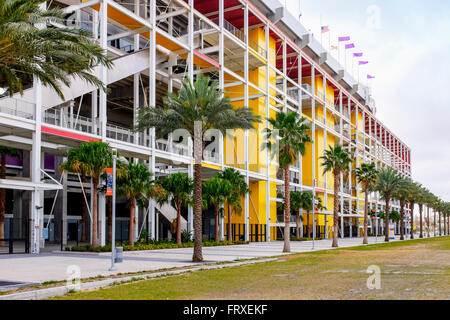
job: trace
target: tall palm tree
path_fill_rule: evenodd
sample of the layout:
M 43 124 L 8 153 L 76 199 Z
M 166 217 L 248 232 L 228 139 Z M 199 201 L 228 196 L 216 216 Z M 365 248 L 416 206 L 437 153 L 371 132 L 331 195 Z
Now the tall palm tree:
M 368 197 L 369 193 L 373 188 L 375 184 L 377 177 L 377 171 L 374 163 L 368 164 L 364 163 L 359 167 L 354 170 L 356 179 L 362 186 L 364 190 L 365 197 L 364 214 L 364 235 L 363 244 L 368 244 Z
M 332 247 L 338 247 L 338 233 L 339 199 L 340 179 L 341 173 L 345 173 L 349 170 L 349 166 L 352 162 L 352 158 L 350 153 L 345 150 L 341 145 L 337 144 L 335 147 L 329 146 L 329 149 L 325 151 L 324 155 L 319 158 L 324 161 L 321 164 L 324 169 L 324 175 L 328 172 L 332 172 L 334 177 L 334 204 L 333 227 L 333 238 Z
M 444 212 L 445 212 L 444 217 L 444 226 L 445 230 L 444 230 L 445 235 L 449 235 L 450 231 L 449 221 L 450 213 L 450 202 L 446 202 Z
M 414 239 L 414 210 L 416 202 L 416 200 L 419 194 L 419 184 L 416 182 L 410 179 L 409 184 L 409 189 L 410 191 L 407 198 L 407 202 L 409 202 L 410 208 L 410 239 Z
M 220 241 L 219 234 L 219 213 L 221 206 L 227 201 L 233 193 L 233 188 L 229 181 L 219 177 L 216 177 L 204 182 L 202 186 L 203 196 L 209 206 L 214 206 L 215 222 L 215 240 L 216 242 Z
M 410 196 L 411 192 L 411 182 L 410 178 L 406 177 L 403 177 L 400 182 L 398 187 L 395 191 L 394 189 L 393 198 L 399 200 L 400 204 L 400 236 L 401 234 L 400 240 L 404 240 L 404 218 L 406 217 L 405 210 L 405 206 Z
M 91 177 L 93 185 L 93 190 L 92 194 L 93 200 L 92 220 L 93 235 L 91 240 L 92 246 L 98 246 L 98 228 L 97 219 L 98 187 L 100 176 L 104 173 L 105 169 L 112 166 L 112 153 L 109 149 L 109 145 L 107 143 L 95 141 L 81 143 L 78 148 L 70 149 L 67 155 L 67 164 L 63 164 L 61 168 L 65 168 L 65 166 L 69 164 L 74 168 L 75 172 L 84 172 Z
M 93 74 L 93 68 L 98 64 L 111 67 L 112 63 L 101 48 L 92 37 L 88 30 L 77 27 L 40 28 L 39 26 L 45 26 L 48 20 L 63 24 L 66 14 L 60 9 L 41 10 L 40 5 L 44 0 L 16 0 L 12 1 L 2 0 L 0 4 L 0 87 L 8 89 L 10 96 L 17 92 L 23 93 L 24 84 L 32 81 L 35 75 L 44 85 L 51 86 L 62 99 L 61 83 L 69 87 L 72 76 L 78 77 L 100 88 L 105 89 L 105 85 Z
M 427 208 L 427 237 L 430 237 L 430 208 L 433 208 L 435 204 L 436 200 L 436 197 L 429 191 L 427 194 L 427 198 L 426 202 Z
M 390 203 L 392 196 L 399 186 L 401 182 L 401 177 L 396 170 L 389 167 L 378 170 L 377 181 L 375 185 L 375 190 L 379 192 L 382 197 L 385 201 L 385 242 L 389 242 L 389 239 Z
M 439 197 L 436 207 L 437 212 L 438 210 L 438 224 L 439 236 L 442 236 L 442 230 L 441 225 L 442 219 L 441 212 L 442 214 L 443 204 L 444 202 Z
M 8 147 L 0 146 L 0 154 L 1 158 L 0 171 L 0 179 L 6 179 L 6 156 L 17 158 L 21 156 L 21 155 L 17 149 Z M 0 190 L 0 239 L 4 239 L 5 235 L 5 225 L 6 203 L 6 190 L 2 188 Z M 0 246 L 4 246 L 4 241 L 0 242 Z
M 133 246 L 135 241 L 134 231 L 135 227 L 135 215 L 136 199 L 143 196 L 151 186 L 150 178 L 152 174 L 150 172 L 147 165 L 143 163 L 134 163 L 130 160 L 128 163 L 121 166 L 117 171 L 117 193 L 126 197 L 129 203 L 129 245 Z
M 169 176 L 163 177 L 158 180 L 158 182 L 164 189 L 170 197 L 170 202 L 173 208 L 177 210 L 176 239 L 177 244 L 181 244 L 181 212 L 182 208 L 191 202 L 192 194 L 194 187 L 193 181 L 186 174 L 182 173 L 176 173 Z
M 241 212 L 242 208 L 241 203 L 241 198 L 247 194 L 251 192 L 251 191 L 244 178 L 238 171 L 232 168 L 228 168 L 223 171 L 219 172 L 218 177 L 227 180 L 232 185 L 233 189 L 233 193 L 229 195 L 226 199 L 228 210 L 228 222 L 227 227 L 228 241 L 233 241 L 232 226 L 232 222 L 231 224 L 233 214 Z
M 427 200 L 427 194 L 428 190 L 421 186 L 420 187 L 418 191 L 419 191 L 416 198 L 416 203 L 418 204 L 419 208 L 419 221 L 420 229 L 419 238 L 423 238 L 423 207 Z
M 205 132 L 210 129 L 218 129 L 224 134 L 227 129 L 252 129 L 256 123 L 261 121 L 260 117 L 256 115 L 248 108 L 233 108 L 229 97 L 223 96 L 223 92 L 219 90 L 217 81 L 211 81 L 209 77 L 200 74 L 193 85 L 189 79 L 185 79 L 182 86 L 177 95 L 171 93 L 165 98 L 165 108 L 158 108 L 144 107 L 139 110 L 138 124 L 135 130 L 140 131 L 155 127 L 159 135 L 165 136 L 177 129 L 185 129 L 193 137 L 194 175 L 194 241 L 193 262 L 203 261 L 202 248 L 202 166 Z
M 266 135 L 265 139 L 267 142 L 263 144 L 263 147 L 267 147 L 272 153 L 277 146 L 280 168 L 284 170 L 284 212 L 285 210 L 284 218 L 285 222 L 284 233 L 284 245 L 283 252 L 290 252 L 290 216 L 291 212 L 290 203 L 290 166 L 296 163 L 300 155 L 306 154 L 306 143 L 311 142 L 311 138 L 308 132 L 310 128 L 306 123 L 306 118 L 300 117 L 294 112 L 277 112 L 275 119 L 268 119 L 272 129 L 266 128 L 265 131 Z M 276 141 L 274 144 L 272 141 Z

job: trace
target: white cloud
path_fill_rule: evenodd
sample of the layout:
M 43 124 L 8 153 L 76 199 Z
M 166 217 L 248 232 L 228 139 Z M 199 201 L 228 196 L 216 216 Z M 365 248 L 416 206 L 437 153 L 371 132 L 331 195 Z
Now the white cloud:
M 364 60 L 369 60 L 369 65 L 361 70 L 361 80 L 368 73 L 376 76 L 371 85 L 378 111 L 377 116 L 390 130 L 411 147 L 413 153 L 412 157 L 413 177 L 437 194 L 450 202 L 450 142 L 448 130 L 450 126 L 450 78 L 448 74 L 450 67 L 450 38 L 447 33 L 450 28 L 450 5 L 448 1 L 408 1 L 407 7 L 403 1 L 357 1 L 301 0 L 302 15 L 301 22 L 314 33 L 315 37 L 320 39 L 320 25 L 330 25 L 332 39 L 348 34 L 356 45 L 356 52 L 364 51 Z M 375 2 L 380 8 L 380 29 L 367 27 L 367 8 Z M 288 7 L 298 17 L 298 0 L 287 0 Z M 324 48 L 328 46 L 328 35 L 323 35 Z

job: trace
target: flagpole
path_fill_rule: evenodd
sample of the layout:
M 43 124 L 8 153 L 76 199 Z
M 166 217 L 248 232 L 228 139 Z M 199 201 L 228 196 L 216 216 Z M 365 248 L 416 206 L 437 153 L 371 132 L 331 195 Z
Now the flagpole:
M 320 27 L 321 41 L 321 45 L 323 48 L 322 40 L 323 36 L 322 23 L 322 14 L 320 14 Z

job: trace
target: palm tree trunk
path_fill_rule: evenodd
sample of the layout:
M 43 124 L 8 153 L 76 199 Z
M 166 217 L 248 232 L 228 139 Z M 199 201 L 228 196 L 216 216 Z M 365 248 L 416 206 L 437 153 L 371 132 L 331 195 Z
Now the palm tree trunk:
M 365 197 L 364 216 L 364 233 L 363 244 L 368 244 L 368 194 L 369 190 L 367 185 L 365 188 Z
M 334 228 L 333 229 L 333 236 L 332 247 L 337 249 L 338 245 L 338 231 L 339 209 L 339 194 L 338 192 L 340 188 L 340 172 L 336 170 L 333 170 L 334 180 L 334 205 L 333 224 Z
M 201 169 L 202 171 L 201 164 L 194 164 L 194 243 L 193 262 L 199 262 L 203 261 L 202 252 L 202 204 L 201 206 L 202 198 L 202 176 Z
M 385 242 L 389 242 L 389 218 L 390 214 L 389 209 L 390 199 L 390 195 L 388 195 L 384 198 L 386 198 L 385 217 Z
M 420 231 L 419 238 L 423 238 L 423 227 L 422 216 L 423 206 L 421 205 L 419 205 L 419 209 L 420 219 Z
M 286 166 L 284 170 L 284 174 L 285 200 L 285 217 L 284 238 L 284 245 L 283 252 L 285 253 L 289 253 L 290 251 L 290 175 L 289 166 Z
M 219 236 L 219 207 L 217 206 L 215 206 L 215 242 L 219 242 L 220 241 Z
M 404 212 L 404 208 L 405 204 L 404 201 L 400 201 L 400 234 L 400 240 L 404 240 L 404 217 L 403 219 Z
M 112 200 L 112 196 L 109 196 L 108 199 L 108 239 L 111 243 L 112 241 L 112 207 L 113 205 Z
M 91 242 L 92 246 L 97 247 L 98 245 L 98 237 L 97 210 L 98 204 L 97 206 L 98 198 L 98 193 L 97 195 L 98 187 L 98 179 L 99 178 L 95 177 L 91 180 L 93 180 L 93 215 L 92 228 L 93 226 L 92 237 Z
M 0 239 L 4 239 L 5 237 L 5 213 L 6 207 L 5 203 L 6 199 L 6 190 L 2 188 L 1 190 L 0 188 Z M 6 155 L 2 153 L 1 158 L 1 162 L 0 175 L 1 179 L 5 179 L 6 177 Z M 0 245 L 1 247 L 5 246 L 5 242 L 4 241 L 0 241 Z
M 133 246 L 134 244 L 134 233 L 135 215 L 135 201 L 134 197 L 131 197 L 130 200 L 130 211 L 129 230 L 129 245 Z
M 232 231 L 231 218 L 231 207 L 232 206 L 228 205 L 228 241 L 233 241 Z
M 181 201 L 178 201 L 177 206 L 177 223 L 176 238 L 176 242 L 177 244 L 181 244 L 182 243 L 181 240 Z
M 307 237 L 310 238 L 311 238 L 311 234 L 310 221 L 310 215 L 308 212 L 307 217 Z
M 414 239 L 414 210 L 415 202 L 413 201 L 410 202 L 411 209 L 410 216 L 411 220 L 411 224 L 410 229 L 411 227 L 410 234 L 410 238 L 411 240 Z
M 440 236 L 442 235 L 441 230 L 441 221 L 442 221 L 441 217 L 441 213 L 440 210 L 438 215 L 439 217 L 438 225 L 439 231 L 439 236 Z
M 194 125 L 194 142 L 193 146 L 194 158 L 195 163 L 194 166 L 194 241 L 193 262 L 199 262 L 203 261 L 202 250 L 202 158 L 203 154 L 202 133 L 201 123 L 196 122 Z
M 301 213 L 297 212 L 296 219 L 296 239 L 299 240 L 300 238 L 300 234 L 299 230 L 300 226 L 300 214 Z
M 436 236 L 436 210 L 434 210 L 434 214 L 433 229 L 433 236 Z
M 429 239 L 430 235 L 430 218 L 429 209 L 430 209 L 428 205 L 427 207 L 427 236 Z
M 84 198 L 84 196 L 82 196 L 83 198 L 81 202 L 81 242 L 85 242 L 86 240 L 86 212 L 87 214 L 86 202 Z M 81 180 L 82 184 L 84 184 L 86 179 L 87 178 L 83 175 L 81 175 Z

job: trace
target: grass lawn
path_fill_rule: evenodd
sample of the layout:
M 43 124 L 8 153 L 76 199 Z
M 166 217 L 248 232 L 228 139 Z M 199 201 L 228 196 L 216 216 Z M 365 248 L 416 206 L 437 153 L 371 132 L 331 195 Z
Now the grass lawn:
M 435 238 L 373 245 L 284 256 L 273 262 L 214 270 L 191 272 L 185 274 L 125 284 L 89 292 L 73 293 L 55 299 L 206 299 L 360 299 L 450 299 L 450 237 Z M 368 290 L 366 283 L 369 276 L 366 271 L 371 264 L 381 267 L 381 290 Z

